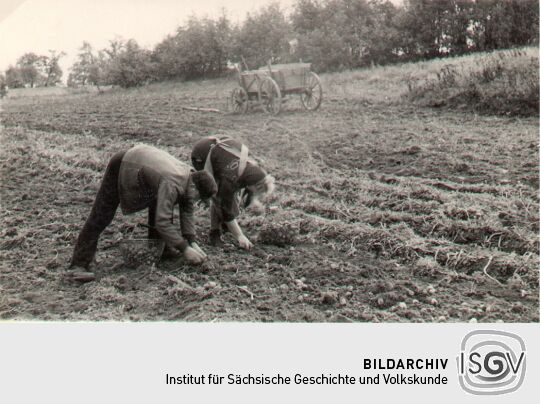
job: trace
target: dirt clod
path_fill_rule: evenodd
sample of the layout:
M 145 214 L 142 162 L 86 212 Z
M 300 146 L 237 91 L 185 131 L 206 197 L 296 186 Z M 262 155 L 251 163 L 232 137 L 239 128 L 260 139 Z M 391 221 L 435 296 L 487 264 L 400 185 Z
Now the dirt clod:
M 337 302 L 338 298 L 338 293 L 334 291 L 326 291 L 321 293 L 321 300 L 323 304 L 327 304 L 329 305 L 334 304 Z

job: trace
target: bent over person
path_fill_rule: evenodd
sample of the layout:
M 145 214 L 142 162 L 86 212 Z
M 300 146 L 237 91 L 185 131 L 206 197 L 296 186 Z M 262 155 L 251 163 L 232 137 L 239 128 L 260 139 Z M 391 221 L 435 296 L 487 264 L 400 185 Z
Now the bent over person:
M 191 156 L 192 163 L 195 169 L 199 171 L 203 170 L 213 175 L 218 187 L 217 195 L 212 199 L 211 214 L 210 244 L 214 246 L 223 246 L 221 235 L 223 230 L 231 232 L 241 248 L 248 250 L 252 248 L 252 243 L 243 233 L 236 219 L 239 215 L 240 205 L 243 201 L 243 207 L 260 214 L 264 208 L 261 202 L 274 191 L 274 178 L 266 173 L 254 160 L 248 157 L 249 150 L 246 145 L 230 137 L 219 138 L 211 135 L 200 140 L 194 145 Z
M 195 201 L 212 197 L 217 191 L 217 186 L 212 176 L 205 172 L 194 172 L 190 166 L 179 161 L 169 154 L 154 147 L 145 145 L 137 145 L 126 151 L 118 152 L 110 159 L 90 214 L 79 235 L 75 246 L 71 262 L 71 268 L 83 268 L 84 279 L 88 279 L 88 268 L 95 255 L 99 238 L 104 229 L 111 223 L 120 204 L 123 214 L 130 214 L 148 208 L 148 237 L 164 239 L 168 253 L 181 252 L 189 264 L 201 264 L 207 255 L 196 244 L 193 214 Z M 179 205 L 180 217 L 180 229 L 172 223 L 175 205 Z M 76 280 L 78 271 L 72 276 Z

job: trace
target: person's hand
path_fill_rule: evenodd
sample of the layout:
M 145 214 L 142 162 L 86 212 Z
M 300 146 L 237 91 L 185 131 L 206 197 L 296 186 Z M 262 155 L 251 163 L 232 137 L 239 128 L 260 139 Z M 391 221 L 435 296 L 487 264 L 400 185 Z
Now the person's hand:
M 207 258 L 207 254 L 200 248 L 196 242 L 192 242 L 190 245 L 191 249 L 192 248 L 200 254 L 206 259 Z
M 242 249 L 249 250 L 253 247 L 253 245 L 248 238 L 243 235 L 241 235 L 238 239 L 238 241 L 239 245 Z
M 184 251 L 183 255 L 187 262 L 192 265 L 198 265 L 204 262 L 205 258 L 203 255 L 193 248 L 191 247 L 187 247 Z

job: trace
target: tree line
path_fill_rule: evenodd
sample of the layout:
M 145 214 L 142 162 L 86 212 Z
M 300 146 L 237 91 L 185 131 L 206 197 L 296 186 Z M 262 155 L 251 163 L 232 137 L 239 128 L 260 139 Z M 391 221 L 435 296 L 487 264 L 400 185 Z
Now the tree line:
M 319 72 L 358 68 L 375 64 L 385 64 L 425 59 L 534 44 L 538 44 L 539 0 L 406 0 L 400 7 L 386 0 L 297 0 L 291 13 L 287 15 L 277 4 L 271 4 L 247 15 L 242 23 L 233 24 L 224 10 L 218 18 L 201 18 L 193 17 L 150 50 L 142 47 L 134 40 L 112 39 L 106 48 L 97 51 L 87 42 L 83 43 L 68 76 L 68 85 L 115 85 L 130 87 L 154 81 L 174 79 L 186 80 L 219 76 L 227 73 L 233 64 L 240 64 L 244 68 L 257 68 L 270 61 L 283 63 L 300 61 L 311 62 L 314 70 Z M 62 55 L 52 51 L 48 57 L 26 54 L 18 60 L 16 66 L 9 68 L 4 79 L 9 87 L 43 85 L 52 85 L 58 82 L 62 74 L 57 62 Z
M 61 80 L 63 72 L 59 65 L 59 60 L 66 54 L 62 52 L 51 50 L 48 55 L 38 55 L 32 52 L 22 55 L 17 61 L 15 66 L 10 66 L 5 72 L 5 76 L 0 74 L 0 88 L 4 88 L 7 84 L 11 89 L 25 86 L 33 87 L 38 86 L 53 86 L 59 83 Z

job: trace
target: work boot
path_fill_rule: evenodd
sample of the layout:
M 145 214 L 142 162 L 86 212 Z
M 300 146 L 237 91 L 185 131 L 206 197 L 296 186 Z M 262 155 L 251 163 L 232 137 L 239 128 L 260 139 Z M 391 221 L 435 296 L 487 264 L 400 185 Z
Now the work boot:
M 209 244 L 214 247 L 224 248 L 224 244 L 221 237 L 221 232 L 219 229 L 215 229 L 210 231 L 209 236 Z

